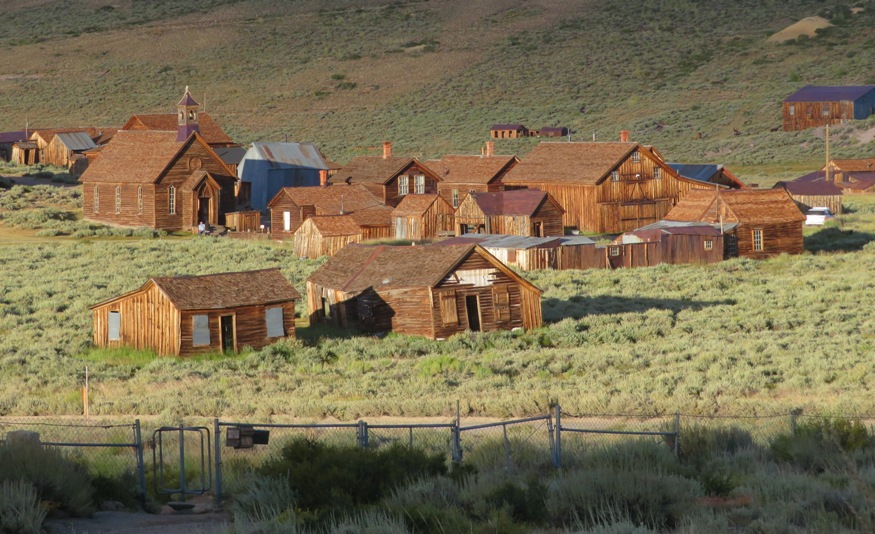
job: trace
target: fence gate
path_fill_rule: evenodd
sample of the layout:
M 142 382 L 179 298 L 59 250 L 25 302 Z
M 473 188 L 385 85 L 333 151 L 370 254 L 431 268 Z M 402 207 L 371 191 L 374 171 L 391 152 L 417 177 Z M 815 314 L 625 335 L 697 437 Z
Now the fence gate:
M 212 483 L 210 430 L 205 427 L 186 427 L 181 424 L 177 427 L 163 427 L 156 429 L 149 444 L 153 451 L 154 490 L 158 494 L 172 495 L 179 494 L 179 500 L 167 504 L 176 511 L 192 509 L 194 504 L 186 501 L 187 496 L 202 495 L 211 489 Z

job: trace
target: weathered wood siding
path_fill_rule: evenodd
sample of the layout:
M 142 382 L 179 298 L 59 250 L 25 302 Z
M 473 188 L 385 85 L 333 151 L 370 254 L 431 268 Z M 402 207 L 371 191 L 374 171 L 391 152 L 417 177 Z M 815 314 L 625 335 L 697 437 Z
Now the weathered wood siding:
M 453 207 L 453 191 L 458 191 L 458 201 L 460 206 L 471 192 L 496 192 L 504 190 L 504 187 L 500 181 L 500 177 L 488 184 L 476 183 L 454 183 L 438 182 L 438 194 L 449 204 Z M 506 170 L 502 174 L 506 174 Z
M 630 268 L 655 266 L 661 264 L 703 264 L 716 263 L 723 260 L 724 245 L 722 236 L 674 235 L 665 237 L 660 241 L 656 242 L 615 244 L 608 247 L 619 247 L 620 258 L 612 258 L 611 268 L 623 267 Z M 705 247 L 710 240 L 710 248 Z
M 291 301 L 286 303 L 240 307 L 221 310 L 183 311 L 180 316 L 180 329 L 181 336 L 180 349 L 178 355 L 183 356 L 206 353 L 219 352 L 223 350 L 223 341 L 221 329 L 221 317 L 228 316 L 233 317 L 234 333 L 233 351 L 238 352 L 244 347 L 258 349 L 275 342 L 280 338 L 267 338 L 266 310 L 270 308 L 283 307 L 283 324 L 286 337 L 295 337 L 295 303 Z M 193 341 L 193 319 L 194 315 L 207 315 L 210 334 L 210 345 L 194 346 Z
M 361 226 L 361 237 L 362 241 L 387 239 L 391 239 L 393 236 L 393 228 L 389 225 L 381 225 L 379 226 Z
M 791 254 L 800 254 L 804 252 L 803 228 L 803 222 L 789 222 L 791 223 L 755 225 L 742 224 L 735 228 L 734 232 L 737 237 L 738 256 L 759 259 L 766 258 L 784 253 Z M 762 230 L 763 242 L 762 250 L 754 250 L 754 230 Z
M 228 228 L 238 232 L 256 232 L 260 231 L 260 220 L 261 215 L 259 211 L 242 211 L 240 212 L 234 212 L 226 213 L 226 225 Z
M 397 216 L 393 217 L 394 239 L 408 239 L 417 240 L 430 239 L 453 231 L 455 218 L 454 211 L 449 203 L 445 202 L 441 197 L 437 197 L 423 215 L 419 216 L 415 215 Z
M 126 297 L 93 309 L 93 342 L 95 346 L 115 348 L 123 346 L 132 347 L 139 350 L 152 350 L 161 355 L 180 355 L 180 313 L 168 298 L 152 284 L 142 290 Z M 116 341 L 109 341 L 109 311 L 116 311 L 120 313 L 120 339 Z
M 121 183 L 86 183 L 82 185 L 83 217 L 87 220 L 112 225 L 157 228 L 155 216 L 155 184 Z M 119 211 L 116 213 L 116 187 L 119 188 L 121 202 Z M 142 193 L 142 210 L 140 207 L 138 199 Z
M 315 259 L 324 256 L 332 256 L 349 243 L 358 243 L 362 242 L 363 238 L 361 233 L 351 235 L 329 236 L 324 236 L 313 223 L 311 219 L 307 219 L 298 229 L 294 235 L 294 243 L 293 248 L 294 252 L 298 257 L 311 259 Z
M 810 208 L 817 207 L 828 207 L 833 214 L 839 214 L 843 213 L 842 208 L 842 195 L 800 195 L 790 193 L 790 195 L 803 213 L 807 212 Z
M 69 167 L 73 153 L 68 147 L 61 142 L 59 137 L 56 135 L 46 146 L 43 153 L 45 159 L 44 163 L 60 167 Z
M 382 191 L 378 193 L 373 190 L 369 187 L 368 189 L 379 198 L 384 198 L 384 204 L 395 208 L 405 196 L 399 193 L 399 178 L 402 176 L 409 176 L 409 183 L 408 194 L 415 194 L 415 175 L 424 175 L 424 190 L 420 194 L 437 194 L 438 190 L 437 181 L 430 172 L 428 172 L 418 165 L 414 164 L 397 176 L 392 178 L 382 186 Z
M 783 120 L 783 131 L 802 130 L 822 126 L 840 124 L 844 121 L 854 119 L 854 106 L 852 101 L 841 101 L 837 102 L 782 102 Z M 828 110 L 824 115 L 824 108 Z
M 273 203 L 270 208 L 271 216 L 271 233 L 278 237 L 291 237 L 303 221 L 301 209 L 291 198 L 284 194 Z M 290 224 L 289 230 L 285 230 L 284 221 L 284 212 L 289 212 Z

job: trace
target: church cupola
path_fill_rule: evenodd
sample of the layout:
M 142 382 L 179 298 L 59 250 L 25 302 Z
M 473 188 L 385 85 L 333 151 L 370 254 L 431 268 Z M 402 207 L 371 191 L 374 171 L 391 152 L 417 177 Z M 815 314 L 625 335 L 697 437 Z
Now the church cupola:
M 188 86 L 186 86 L 184 95 L 177 105 L 178 115 L 178 130 L 177 141 L 185 141 L 194 132 L 200 132 L 198 120 L 198 116 L 200 105 L 193 99 Z

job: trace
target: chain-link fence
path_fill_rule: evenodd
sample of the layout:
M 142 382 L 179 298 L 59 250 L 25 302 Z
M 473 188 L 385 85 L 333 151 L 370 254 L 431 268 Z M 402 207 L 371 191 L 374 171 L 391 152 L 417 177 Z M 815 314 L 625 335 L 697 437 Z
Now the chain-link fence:
M 555 462 L 553 421 L 551 415 L 459 427 L 457 449 L 461 452 L 453 461 L 470 463 L 482 468 L 491 468 L 502 467 L 508 470 L 512 470 L 522 467 L 531 467 L 550 466 Z

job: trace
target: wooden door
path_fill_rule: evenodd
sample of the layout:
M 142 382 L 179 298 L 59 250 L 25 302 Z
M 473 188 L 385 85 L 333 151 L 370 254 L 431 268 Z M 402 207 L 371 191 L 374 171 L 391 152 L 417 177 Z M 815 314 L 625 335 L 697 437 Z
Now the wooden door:
M 221 346 L 223 352 L 236 352 L 236 348 L 235 323 L 233 315 L 220 316 Z
M 472 331 L 481 331 L 481 322 L 479 301 L 479 297 L 476 295 L 470 295 L 465 297 L 467 315 L 468 319 L 468 328 Z

